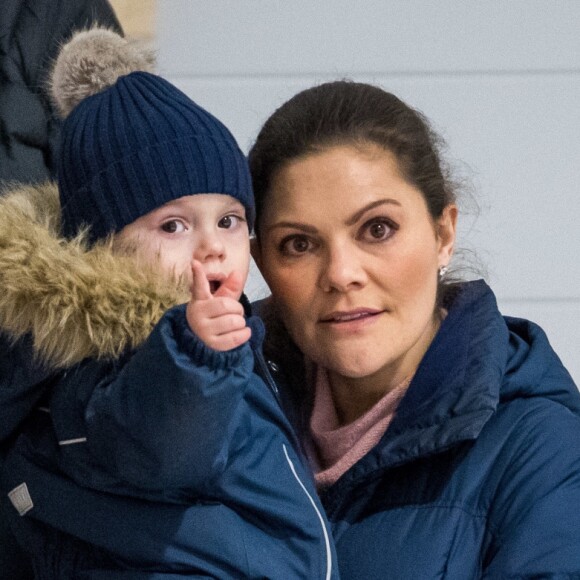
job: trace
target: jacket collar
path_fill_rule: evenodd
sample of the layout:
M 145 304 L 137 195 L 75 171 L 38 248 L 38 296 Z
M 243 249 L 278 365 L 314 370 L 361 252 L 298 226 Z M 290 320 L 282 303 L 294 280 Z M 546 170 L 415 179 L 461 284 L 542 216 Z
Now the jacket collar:
M 465 282 L 449 307 L 448 313 L 417 371 L 382 444 L 374 451 L 380 456 L 381 464 L 396 464 L 404 457 L 408 459 L 431 454 L 447 448 L 459 442 L 476 439 L 499 403 L 500 391 L 508 360 L 509 331 L 498 309 L 494 295 L 484 281 Z

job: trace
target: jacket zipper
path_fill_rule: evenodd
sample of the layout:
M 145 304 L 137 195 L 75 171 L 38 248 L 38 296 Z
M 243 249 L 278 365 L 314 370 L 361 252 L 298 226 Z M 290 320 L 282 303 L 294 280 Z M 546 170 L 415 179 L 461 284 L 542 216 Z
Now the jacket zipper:
M 282 446 L 287 461 L 293 474 L 299 485 L 311 504 L 315 511 L 321 526 L 323 534 L 326 554 L 326 567 L 325 580 L 330 580 L 332 573 L 332 555 L 329 532 L 325 524 L 324 519 L 313 498 L 300 478 L 289 455 L 285 443 Z
M 300 478 L 292 461 L 288 453 L 286 445 L 282 444 L 283 450 L 286 459 L 295 478 L 303 492 L 307 497 L 315 512 L 320 523 L 322 530 L 324 539 L 326 558 L 326 567 L 325 580 L 330 580 L 332 573 L 332 554 L 329 533 L 325 524 L 324 519 L 313 498 Z M 274 394 L 280 404 L 278 388 L 270 373 L 262 353 L 260 349 L 254 349 L 254 355 L 258 363 L 263 379 Z
M 275 395 L 277 400 L 279 400 L 278 394 L 279 396 L 278 388 L 270 373 L 269 369 L 268 369 L 264 358 L 262 353 L 259 349 L 255 349 L 254 354 L 255 358 L 258 362 L 262 376 L 268 386 L 272 391 Z

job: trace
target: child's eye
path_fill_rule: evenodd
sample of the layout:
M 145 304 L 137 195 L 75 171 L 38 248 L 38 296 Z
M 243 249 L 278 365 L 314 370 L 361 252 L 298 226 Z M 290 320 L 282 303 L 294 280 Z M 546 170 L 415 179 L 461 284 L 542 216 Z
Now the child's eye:
M 186 230 L 185 224 L 179 220 L 174 219 L 164 222 L 161 226 L 162 230 L 167 233 L 180 233 Z
M 218 227 L 226 229 L 232 228 L 236 226 L 241 222 L 245 220 L 239 216 L 235 215 L 227 215 L 220 219 L 218 223 Z
M 361 237 L 367 241 L 374 242 L 378 242 L 385 241 L 391 237 L 398 228 L 399 227 L 389 219 L 380 217 L 382 218 L 375 218 L 365 223 L 361 229 Z
M 282 240 L 279 247 L 282 254 L 290 256 L 297 256 L 306 253 L 312 248 L 312 244 L 306 236 L 298 235 L 293 235 Z

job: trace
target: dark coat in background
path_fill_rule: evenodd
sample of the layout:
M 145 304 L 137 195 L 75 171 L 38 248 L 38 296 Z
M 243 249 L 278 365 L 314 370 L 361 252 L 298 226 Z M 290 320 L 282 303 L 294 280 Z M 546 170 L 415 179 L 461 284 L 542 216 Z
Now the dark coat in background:
M 580 579 L 580 393 L 539 326 L 529 321 L 501 316 L 491 289 L 482 280 L 462 284 L 448 307 L 448 315 L 422 361 L 392 421 L 379 443 L 321 495 L 333 531 L 342 579 L 394 578 L 398 580 L 469 579 Z M 301 431 L 306 435 L 310 396 L 303 386 L 308 383 L 299 353 L 269 314 L 267 305 L 260 305 L 267 328 L 266 356 L 278 364 L 277 380 L 282 389 L 285 374 L 289 393 L 294 397 L 293 414 Z
M 54 176 L 60 123 L 51 105 L 46 89 L 47 74 L 62 42 L 68 39 L 73 31 L 88 27 L 97 22 L 121 33 L 121 27 L 107 0 L 2 0 L 0 20 L 0 186 L 3 181 L 16 181 L 26 183 L 40 182 Z

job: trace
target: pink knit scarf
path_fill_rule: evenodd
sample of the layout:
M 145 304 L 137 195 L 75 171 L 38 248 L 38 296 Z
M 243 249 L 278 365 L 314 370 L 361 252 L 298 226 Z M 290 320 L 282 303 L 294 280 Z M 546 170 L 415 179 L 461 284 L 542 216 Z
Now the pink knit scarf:
M 381 398 L 369 411 L 351 423 L 340 426 L 333 400 L 326 369 L 318 367 L 316 372 L 314 406 L 310 421 L 310 430 L 313 444 L 309 450 L 309 458 L 315 470 L 315 480 L 319 488 L 324 488 L 333 484 L 352 466 L 377 444 L 393 418 L 396 410 L 410 383 L 412 377 L 408 378 Z

